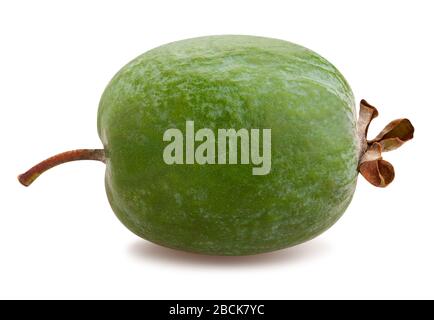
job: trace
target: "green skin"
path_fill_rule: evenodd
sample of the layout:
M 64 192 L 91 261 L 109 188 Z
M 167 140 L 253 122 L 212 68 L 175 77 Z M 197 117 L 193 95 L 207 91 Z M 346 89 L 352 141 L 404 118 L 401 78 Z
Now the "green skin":
M 106 189 L 111 206 L 122 223 L 138 236 L 166 247 L 212 255 L 249 255 L 281 249 L 304 242 L 315 237 L 333 225 L 341 216 L 349 204 L 356 186 L 359 145 L 356 133 L 356 120 L 353 94 L 346 81 L 336 68 L 319 55 L 303 47 L 281 40 L 248 36 L 211 36 L 175 42 L 151 50 L 135 59 L 118 72 L 106 88 L 100 102 L 98 114 L 98 131 L 107 154 Z M 162 138 L 166 128 L 178 128 L 185 132 L 185 120 L 194 120 L 196 129 L 209 128 L 216 132 L 220 128 L 272 128 L 271 172 L 267 175 L 252 175 L 253 164 L 221 165 L 178 164 L 168 166 L 163 160 L 163 151 L 167 144 Z

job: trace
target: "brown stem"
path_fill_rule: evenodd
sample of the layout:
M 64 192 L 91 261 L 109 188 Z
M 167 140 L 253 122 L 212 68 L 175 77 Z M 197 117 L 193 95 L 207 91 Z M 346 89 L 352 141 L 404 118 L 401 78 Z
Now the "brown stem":
M 78 149 L 61 153 L 51 157 L 45 160 L 34 166 L 24 173 L 18 176 L 19 182 L 25 186 L 29 186 L 36 178 L 44 172 L 60 164 L 72 161 L 83 160 L 95 160 L 100 161 L 105 163 L 106 158 L 104 149 Z
M 368 129 L 371 122 L 378 114 L 378 110 L 363 99 L 360 103 L 360 110 L 357 128 L 360 144 L 359 167 L 359 171 L 366 179 L 370 183 L 378 187 L 385 187 L 393 181 L 395 175 L 393 166 L 388 162 L 382 159 L 382 152 L 392 151 L 398 148 L 413 138 L 414 128 L 408 119 L 398 119 L 391 122 L 372 140 L 367 140 Z

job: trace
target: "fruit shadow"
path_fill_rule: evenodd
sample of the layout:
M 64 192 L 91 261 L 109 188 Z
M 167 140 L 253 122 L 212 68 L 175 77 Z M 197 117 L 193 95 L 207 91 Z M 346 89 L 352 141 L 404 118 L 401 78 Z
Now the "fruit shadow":
M 246 256 L 220 256 L 204 255 L 193 253 L 180 251 L 164 247 L 145 241 L 139 239 L 131 244 L 129 250 L 132 256 L 141 260 L 166 263 L 174 265 L 198 266 L 241 267 L 247 267 L 274 265 L 286 263 L 304 262 L 308 260 L 317 258 L 331 250 L 327 243 L 318 239 L 293 247 L 268 253 Z

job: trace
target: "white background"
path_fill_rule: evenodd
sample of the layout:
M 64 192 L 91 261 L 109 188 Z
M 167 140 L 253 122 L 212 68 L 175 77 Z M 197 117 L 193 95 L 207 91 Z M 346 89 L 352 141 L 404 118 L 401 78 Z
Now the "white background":
M 434 253 L 433 162 L 434 6 L 432 1 L 202 1 L 17 1 L 0 3 L 0 137 L 1 141 L 0 192 L 0 298 L 185 298 L 267 299 L 336 298 L 434 298 Z M 388 121 L 405 116 L 411 119 L 416 129 L 415 139 L 385 158 L 395 165 L 396 179 L 387 189 L 377 189 L 360 178 L 354 199 L 343 218 L 331 229 L 314 240 L 294 248 L 252 257 L 209 257 L 179 252 L 159 247 L 138 238 L 121 225 L 110 208 L 104 190 L 104 165 L 98 162 L 75 162 L 50 170 L 29 188 L 21 187 L 15 176 L 47 156 L 70 149 L 101 147 L 96 131 L 96 115 L 99 98 L 106 84 L 117 70 L 137 55 L 156 46 L 179 39 L 210 34 L 250 34 L 280 38 L 301 44 L 318 52 L 337 66 L 350 83 L 358 100 L 365 98 L 381 111 L 370 129 L 375 135 Z

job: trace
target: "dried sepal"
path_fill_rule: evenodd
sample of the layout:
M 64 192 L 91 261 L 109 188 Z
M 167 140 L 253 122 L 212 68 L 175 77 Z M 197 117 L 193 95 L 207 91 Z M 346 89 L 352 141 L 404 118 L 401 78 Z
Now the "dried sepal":
M 361 158 L 359 162 L 361 164 L 365 162 L 372 161 L 380 159 L 382 159 L 381 152 L 382 152 L 382 148 L 380 144 L 378 143 L 373 143 L 372 146 L 371 144 Z
M 362 154 L 366 151 L 367 147 L 367 134 L 371 121 L 378 116 L 378 112 L 376 108 L 368 103 L 364 98 L 360 103 L 359 117 L 357 123 L 357 127 L 359 140 L 361 144 L 361 152 Z
M 391 122 L 372 140 L 368 141 L 368 144 L 378 142 L 382 144 L 383 151 L 390 151 L 398 148 L 407 141 L 412 139 L 414 132 L 414 128 L 410 121 L 404 118 L 405 119 L 398 119 Z
M 378 159 L 380 160 L 367 161 L 363 163 L 359 166 L 359 170 L 363 177 L 369 182 L 373 185 L 377 187 L 385 187 L 391 183 L 394 179 L 395 174 L 393 166 L 388 162 L 382 159 Z
M 414 127 L 408 119 L 398 119 L 391 122 L 372 140 L 367 141 L 367 134 L 370 123 L 378 114 L 378 110 L 363 99 L 360 103 L 360 112 L 357 127 L 360 144 L 359 171 L 366 180 L 375 186 L 380 187 L 385 187 L 393 181 L 395 175 L 393 165 L 382 159 L 382 152 L 390 151 L 396 149 L 409 140 L 413 139 Z
M 402 145 L 403 145 L 405 141 L 402 140 L 396 137 L 397 138 L 392 138 L 381 140 L 378 142 L 381 146 L 382 147 L 382 151 L 386 152 L 394 150 L 398 148 Z

